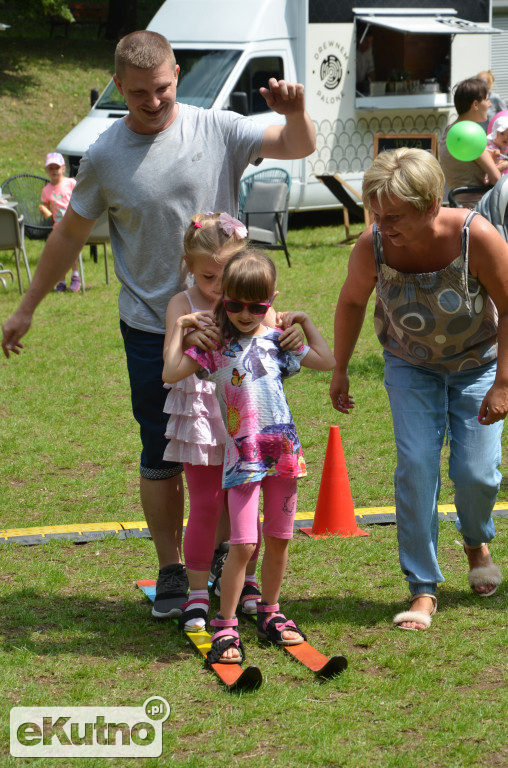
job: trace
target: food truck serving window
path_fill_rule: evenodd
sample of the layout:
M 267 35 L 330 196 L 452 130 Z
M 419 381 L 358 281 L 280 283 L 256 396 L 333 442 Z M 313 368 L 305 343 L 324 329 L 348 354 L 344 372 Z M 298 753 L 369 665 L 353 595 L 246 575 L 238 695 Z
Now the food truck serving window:
M 411 107 L 413 98 L 415 107 L 445 106 L 451 103 L 451 85 L 450 80 L 452 41 L 455 35 L 498 34 L 501 30 L 458 18 L 454 8 L 415 9 L 387 8 L 354 8 L 356 44 L 356 108 L 379 108 L 383 99 L 383 108 Z

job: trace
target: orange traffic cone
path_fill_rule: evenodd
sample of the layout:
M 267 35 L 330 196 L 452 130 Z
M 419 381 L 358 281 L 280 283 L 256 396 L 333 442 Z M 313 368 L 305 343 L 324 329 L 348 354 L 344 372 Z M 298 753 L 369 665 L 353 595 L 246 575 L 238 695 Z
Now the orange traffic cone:
M 317 538 L 332 535 L 338 535 L 342 537 L 363 536 L 370 535 L 357 527 L 353 504 L 342 445 L 338 426 L 332 425 L 330 429 L 329 436 L 315 514 L 312 528 L 301 528 L 300 530 L 310 536 Z

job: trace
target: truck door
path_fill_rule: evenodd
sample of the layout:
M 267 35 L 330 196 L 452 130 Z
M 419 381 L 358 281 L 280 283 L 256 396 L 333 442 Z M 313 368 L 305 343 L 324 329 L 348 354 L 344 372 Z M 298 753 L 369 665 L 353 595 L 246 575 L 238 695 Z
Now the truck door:
M 241 73 L 230 92 L 229 101 L 226 107 L 241 114 L 252 117 L 263 125 L 267 126 L 284 122 L 284 118 L 271 110 L 259 92 L 259 87 L 268 87 L 268 81 L 272 76 L 278 80 L 285 79 L 289 80 L 292 75 L 287 73 L 288 69 L 280 52 L 275 53 L 267 52 L 260 55 L 254 56 L 246 62 Z M 297 192 L 302 174 L 301 170 L 302 160 L 289 160 L 263 159 L 261 168 L 281 167 L 287 170 L 291 176 L 293 185 L 291 199 L 298 199 Z M 253 167 L 248 167 L 243 175 L 248 175 L 253 172 Z

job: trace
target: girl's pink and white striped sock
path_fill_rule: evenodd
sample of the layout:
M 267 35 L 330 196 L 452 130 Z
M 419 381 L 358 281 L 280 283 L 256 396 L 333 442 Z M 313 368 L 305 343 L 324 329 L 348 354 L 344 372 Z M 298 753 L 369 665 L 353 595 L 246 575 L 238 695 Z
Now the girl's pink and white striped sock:
M 261 599 L 261 595 L 258 597 L 244 601 L 242 605 L 242 611 L 247 614 L 255 614 L 256 610 L 257 602 Z M 260 591 L 256 576 L 255 574 L 251 575 L 246 575 L 244 582 L 244 592 L 246 587 L 252 588 L 258 592 Z
M 203 590 L 190 590 L 188 602 L 186 604 L 189 610 L 199 608 L 203 609 L 208 615 L 209 607 L 209 602 L 208 589 Z M 204 629 L 206 625 L 206 619 L 197 617 L 199 618 L 192 618 L 185 622 L 184 627 L 185 631 L 198 631 Z

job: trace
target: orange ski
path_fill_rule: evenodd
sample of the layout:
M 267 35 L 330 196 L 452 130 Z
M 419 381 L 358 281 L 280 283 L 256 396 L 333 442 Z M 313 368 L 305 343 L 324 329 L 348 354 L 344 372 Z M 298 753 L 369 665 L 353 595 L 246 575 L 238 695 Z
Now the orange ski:
M 324 679 L 328 679 L 340 673 L 346 669 L 348 665 L 346 657 L 340 654 L 329 657 L 323 654 L 306 641 L 303 643 L 291 646 L 283 646 L 284 650 L 315 673 L 317 677 Z
M 244 668 L 239 664 L 227 664 L 215 663 L 208 666 L 216 675 L 229 691 L 245 690 L 254 689 L 260 686 L 262 682 L 262 674 L 259 668 L 255 665 L 251 665 Z M 205 630 L 195 632 L 183 632 L 196 650 L 205 658 L 211 646 L 211 635 Z M 155 590 L 156 582 L 153 580 L 138 580 L 137 585 L 153 603 L 155 596 Z
M 308 641 L 304 640 L 304 642 L 296 645 L 288 646 L 281 645 L 286 652 L 309 669 L 315 673 L 318 678 L 325 679 L 329 679 L 339 674 L 347 668 L 348 664 L 346 657 L 340 654 L 329 657 L 323 654 L 314 647 Z M 242 614 L 244 617 L 249 619 L 256 623 L 257 619 L 255 615 Z

